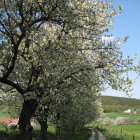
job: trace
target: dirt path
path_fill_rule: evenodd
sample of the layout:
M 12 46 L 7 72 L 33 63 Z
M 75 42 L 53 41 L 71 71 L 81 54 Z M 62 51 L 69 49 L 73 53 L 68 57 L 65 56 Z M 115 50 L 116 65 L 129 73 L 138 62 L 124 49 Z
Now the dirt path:
M 95 140 L 95 131 L 93 131 L 91 137 L 87 140 Z
M 99 131 L 97 131 L 95 132 L 96 131 L 93 131 L 91 137 L 87 140 L 95 140 L 95 138 L 96 132 L 99 134 L 98 135 L 98 140 L 106 140 L 104 135 Z
M 98 135 L 98 140 L 106 140 L 104 135 L 99 131 L 97 131 Z

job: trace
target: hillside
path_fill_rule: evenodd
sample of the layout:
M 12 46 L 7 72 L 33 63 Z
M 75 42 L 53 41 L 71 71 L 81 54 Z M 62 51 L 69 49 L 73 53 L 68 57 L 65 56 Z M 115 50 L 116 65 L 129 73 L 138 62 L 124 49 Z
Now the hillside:
M 126 109 L 130 108 L 136 110 L 134 109 L 140 108 L 140 99 L 128 98 L 121 97 L 107 96 L 101 96 L 101 100 L 103 108 L 105 111 L 106 112 L 113 112 L 124 111 Z

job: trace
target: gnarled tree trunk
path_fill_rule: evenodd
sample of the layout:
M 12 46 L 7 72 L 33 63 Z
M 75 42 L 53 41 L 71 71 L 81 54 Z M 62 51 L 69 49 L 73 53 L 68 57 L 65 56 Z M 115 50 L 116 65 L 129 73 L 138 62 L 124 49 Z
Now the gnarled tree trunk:
M 37 106 L 37 101 L 32 99 L 30 100 L 24 101 L 22 109 L 19 120 L 18 125 L 19 123 L 19 128 L 21 132 L 20 136 L 20 140 L 32 140 L 32 133 L 33 127 L 31 125 L 31 118 L 34 113 Z
M 47 119 L 43 120 L 38 120 L 39 123 L 41 128 L 40 133 L 41 140 L 47 140 L 47 130 L 48 126 L 47 123 Z
M 58 122 L 60 119 L 60 113 L 57 113 L 56 118 L 57 123 L 56 130 L 57 139 L 59 140 L 61 135 L 61 129 Z
M 41 107 L 39 110 L 40 114 L 42 117 L 40 118 L 39 116 L 38 121 L 40 125 L 41 130 L 40 131 L 40 136 L 41 140 L 47 140 L 48 139 L 47 136 L 47 131 L 48 125 L 47 124 L 48 112 L 48 108 L 44 108 L 43 111 Z

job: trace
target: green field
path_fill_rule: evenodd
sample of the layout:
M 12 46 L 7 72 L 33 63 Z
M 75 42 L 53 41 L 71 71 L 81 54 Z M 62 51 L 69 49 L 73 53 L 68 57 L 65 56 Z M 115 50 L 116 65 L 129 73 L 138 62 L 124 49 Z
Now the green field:
M 110 112 L 123 112 L 128 109 L 131 109 L 132 111 L 136 111 L 135 110 L 140 108 L 140 99 L 127 98 L 121 97 L 105 96 L 101 96 L 102 107 L 103 107 L 105 113 Z
M 120 125 L 116 126 L 103 126 L 102 129 L 105 136 L 106 136 L 107 140 L 140 140 L 140 125 Z
M 118 131 L 122 132 L 121 131 L 131 135 L 133 135 L 133 134 L 137 136 L 140 136 L 140 125 L 121 125 L 117 126 L 104 126 L 104 128 L 111 130 Z
M 121 117 L 133 118 L 134 121 L 135 119 L 135 123 L 133 123 L 133 120 L 132 122 L 130 118 L 130 122 L 126 122 L 129 124 L 127 125 L 125 124 L 124 126 L 123 122 L 121 125 L 116 125 L 116 124 L 114 125 L 102 126 L 101 130 L 102 130 L 107 139 L 108 140 L 140 140 L 140 114 L 128 114 L 116 112 L 112 112 L 108 113 L 104 113 L 102 116 L 102 118 L 109 118 L 114 120 L 115 122 L 116 118 Z
M 131 108 L 139 108 L 140 106 L 140 99 L 128 98 L 122 97 L 108 96 L 101 96 L 102 105 L 104 106 L 105 105 L 114 106 L 119 107 L 117 106 L 125 107 L 123 106 L 129 107 L 126 109 Z
M 128 114 L 115 112 L 111 112 L 109 113 L 104 113 L 102 116 L 102 118 L 106 118 L 107 117 L 111 119 L 116 119 L 118 117 L 131 117 L 136 119 L 140 119 L 140 114 Z

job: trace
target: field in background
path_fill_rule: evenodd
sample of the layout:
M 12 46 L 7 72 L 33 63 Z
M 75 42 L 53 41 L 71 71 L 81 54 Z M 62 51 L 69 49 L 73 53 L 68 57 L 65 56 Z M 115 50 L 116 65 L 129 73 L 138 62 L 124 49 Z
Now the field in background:
M 102 106 L 104 110 L 104 114 L 100 117 L 102 118 L 100 121 L 99 126 L 107 138 L 107 140 L 140 140 L 140 113 L 135 113 L 137 109 L 140 109 L 140 100 L 138 99 L 127 98 L 108 96 L 101 96 Z M 131 113 L 124 113 L 125 110 L 129 110 L 127 109 L 131 109 Z
M 112 112 L 123 112 L 128 109 L 131 109 L 132 111 L 136 111 L 135 110 L 140 108 L 140 99 L 128 98 L 121 97 L 107 96 L 101 96 L 102 107 L 103 107 L 105 113 Z
M 107 117 L 111 119 L 116 119 L 118 117 L 131 117 L 135 119 L 140 119 L 140 114 L 128 114 L 121 112 L 123 113 L 117 112 L 111 112 L 109 113 L 104 113 L 102 116 L 102 118 L 106 118 Z
M 103 132 L 107 138 L 107 140 L 113 140 L 115 139 L 118 140 L 116 139 L 121 140 L 140 140 L 140 125 L 121 125 L 117 126 L 103 126 Z
M 104 126 L 104 128 L 111 130 L 113 130 L 121 133 L 122 132 L 132 135 L 134 134 L 136 136 L 140 136 L 140 125 L 121 125 L 117 126 Z
M 118 105 L 116 106 L 120 105 L 122 106 L 135 107 L 133 108 L 137 107 L 140 107 L 140 99 L 130 98 L 121 97 L 109 96 L 103 96 L 102 94 L 101 98 L 102 104 L 105 105 Z

